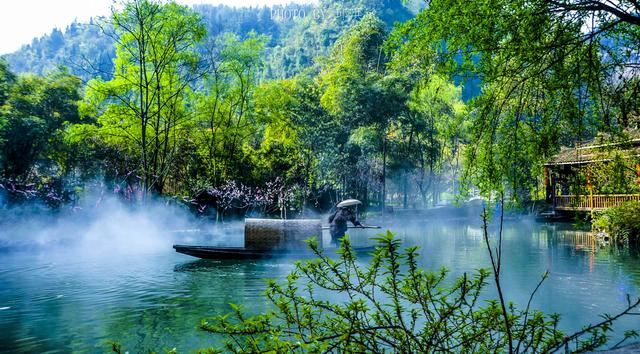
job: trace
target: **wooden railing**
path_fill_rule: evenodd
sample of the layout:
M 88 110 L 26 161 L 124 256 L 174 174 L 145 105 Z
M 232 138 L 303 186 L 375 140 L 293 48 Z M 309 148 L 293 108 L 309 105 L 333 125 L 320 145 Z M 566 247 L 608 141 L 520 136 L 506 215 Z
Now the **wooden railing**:
M 629 201 L 640 201 L 640 194 L 613 194 L 609 195 L 571 195 L 555 196 L 555 205 L 557 210 L 583 210 L 587 211 L 592 210 L 599 210 L 608 208 Z

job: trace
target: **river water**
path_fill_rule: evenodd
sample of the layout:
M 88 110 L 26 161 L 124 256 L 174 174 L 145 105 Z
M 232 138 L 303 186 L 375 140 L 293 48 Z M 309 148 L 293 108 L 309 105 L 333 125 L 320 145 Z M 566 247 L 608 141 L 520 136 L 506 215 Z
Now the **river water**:
M 115 252 L 105 242 L 93 248 L 88 245 L 39 248 L 30 250 L 0 252 L 0 353 L 28 353 L 109 352 L 112 339 L 121 343 L 131 353 L 177 348 L 183 353 L 215 345 L 220 338 L 196 329 L 202 318 L 229 312 L 228 303 L 244 303 L 252 313 L 269 307 L 261 295 L 265 287 L 264 279 L 282 277 L 294 268 L 291 259 L 251 261 L 206 261 L 175 253 L 168 242 L 160 247 L 136 248 L 118 247 Z M 508 300 L 523 305 L 544 271 L 549 269 L 550 275 L 534 301 L 534 307 L 544 311 L 562 313 L 562 328 L 574 331 L 589 322 L 597 322 L 601 313 L 613 313 L 625 307 L 627 294 L 638 296 L 640 287 L 640 260 L 637 254 L 597 248 L 583 232 L 575 231 L 570 224 L 546 224 L 531 222 L 507 222 L 504 231 L 503 279 Z M 420 245 L 423 267 L 435 270 L 445 265 L 455 276 L 489 265 L 479 222 L 452 221 L 439 223 L 407 223 L 392 227 L 407 245 Z M 640 328 L 640 315 L 622 320 L 616 328 Z M 358 234 L 355 242 L 364 242 L 365 234 Z M 487 295 L 492 296 L 494 290 L 488 289 Z M 232 235 L 236 240 L 242 235 Z

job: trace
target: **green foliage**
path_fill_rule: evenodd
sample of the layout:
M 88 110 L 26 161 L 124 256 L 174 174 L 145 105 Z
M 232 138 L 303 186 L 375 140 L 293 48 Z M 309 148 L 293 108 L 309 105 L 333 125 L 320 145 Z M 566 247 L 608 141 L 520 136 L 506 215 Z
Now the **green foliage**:
M 0 58 L 0 106 L 4 105 L 9 95 L 11 87 L 15 82 L 16 80 L 15 74 L 10 71 L 9 66 L 5 59 Z
M 597 215 L 593 223 L 593 227 L 598 230 L 603 231 L 609 234 L 619 243 L 624 244 L 640 245 L 640 202 L 636 201 L 630 201 L 607 209 Z
M 375 83 L 381 78 L 379 74 L 383 69 L 384 60 L 381 46 L 385 37 L 384 24 L 372 14 L 368 14 L 352 28 L 348 35 L 341 37 L 335 45 L 331 63 L 322 77 L 326 89 L 321 98 L 321 103 L 332 114 L 338 116 L 345 120 L 344 124 L 355 124 L 363 120 L 371 120 L 370 116 L 375 113 L 374 108 L 376 101 Z M 346 121 L 349 118 L 351 122 Z
M 595 163 L 588 167 L 588 173 L 594 186 L 594 193 L 599 194 L 635 194 L 640 193 L 640 186 L 637 179 L 636 170 L 637 162 L 613 151 L 611 161 Z
M 487 197 L 502 193 L 518 203 L 541 197 L 542 163 L 564 146 L 603 132 L 637 127 L 639 82 L 633 64 L 639 32 L 637 24 L 618 12 L 548 2 L 437 0 L 420 10 L 415 19 L 399 1 L 386 2 L 375 0 L 323 1 L 316 6 L 306 5 L 296 8 L 306 14 L 299 18 L 277 18 L 292 7 L 237 9 L 201 5 L 191 9 L 169 2 L 134 0 L 123 2 L 108 19 L 93 20 L 91 25 L 72 24 L 65 32 L 58 30 L 7 58 L 13 65 L 24 63 L 37 72 L 54 62 L 92 70 L 79 110 L 82 122 L 70 114 L 53 144 L 40 142 L 50 129 L 37 115 L 28 115 L 11 125 L 6 113 L 0 119 L 4 141 L 23 132 L 34 144 L 11 140 L 1 160 L 18 162 L 17 152 L 26 151 L 23 166 L 6 167 L 22 174 L 37 164 L 87 177 L 102 175 L 111 182 L 138 186 L 146 192 L 177 195 L 196 203 L 214 203 L 195 199 L 206 190 L 230 183 L 258 187 L 277 179 L 300 192 L 300 211 L 311 200 L 324 207 L 342 197 L 358 197 L 368 206 L 428 207 L 439 203 L 441 198 L 463 197 L 477 188 Z M 617 162 L 589 172 L 603 193 L 638 191 L 631 171 Z M 7 101 L 11 90 L 20 80 L 0 61 L 0 102 Z M 95 58 L 104 63 L 105 54 L 109 65 L 70 63 L 69 58 Z M 391 22 L 407 20 L 389 32 Z M 582 185 L 587 175 L 579 175 L 575 185 Z M 470 101 L 467 93 L 482 84 Z M 58 146 L 42 154 L 40 146 Z
M 308 185 L 313 163 L 312 157 L 298 135 L 298 127 L 292 122 L 291 111 L 298 103 L 295 96 L 295 82 L 289 81 L 282 81 L 269 83 L 262 86 L 256 91 L 256 113 L 257 119 L 265 124 L 262 139 L 259 148 L 250 153 L 261 176 L 257 180 L 273 180 L 280 177 L 286 185 Z
M 100 128 L 99 132 L 108 144 L 126 146 L 129 153 L 138 158 L 139 166 L 136 172 L 140 175 L 144 196 L 149 191 L 163 192 L 168 175 L 172 173 L 172 161 L 176 159 L 183 147 L 180 143 L 183 137 L 188 117 L 184 111 L 189 87 L 201 75 L 198 70 L 199 58 L 195 50 L 197 45 L 206 35 L 199 16 L 187 8 L 174 3 L 160 4 L 144 0 L 124 2 L 124 9 L 113 14 L 110 23 L 117 38 L 115 68 L 112 80 L 106 81 L 97 78 L 89 83 L 85 100 L 89 107 L 85 110 L 94 114 Z
M 241 41 L 237 36 L 228 34 L 222 42 L 211 43 L 211 51 L 207 57 L 208 67 L 204 77 L 204 90 L 193 94 L 192 99 L 195 103 L 195 121 L 190 133 L 198 132 L 194 136 L 200 158 L 205 161 L 207 168 L 202 177 L 210 184 L 217 185 L 226 180 L 234 180 L 251 181 L 251 173 L 248 161 L 251 157 L 245 152 L 249 145 L 259 139 L 260 129 L 258 122 L 256 121 L 254 95 L 257 89 L 257 74 L 262 66 L 261 53 L 268 38 L 251 33 L 246 39 Z
M 457 93 L 442 77 L 436 86 L 430 87 L 426 79 L 416 86 L 401 71 L 388 71 L 389 56 L 382 47 L 392 20 L 410 18 L 400 2 L 352 1 L 346 3 L 322 2 L 315 18 L 309 6 L 306 18 L 279 21 L 276 12 L 200 6 L 190 10 L 177 4 L 138 0 L 124 2 L 110 18 L 94 20 L 92 28 L 73 24 L 65 33 L 55 30 L 45 41 L 53 52 L 65 56 L 69 45 L 77 40 L 87 41 L 97 27 L 115 47 L 114 65 L 89 81 L 79 111 L 83 120 L 67 125 L 55 161 L 65 172 L 74 169 L 85 179 L 101 175 L 110 183 L 162 194 L 199 195 L 208 188 L 221 186 L 231 181 L 248 186 L 259 186 L 277 179 L 297 191 L 301 211 L 310 199 L 316 202 L 331 191 L 363 199 L 367 203 L 384 204 L 388 177 L 405 179 L 404 196 L 410 195 L 411 185 L 419 182 L 424 206 L 438 173 L 452 171 L 440 167 L 458 153 L 456 138 L 440 137 L 440 128 L 450 131 L 459 124 L 461 102 L 455 102 Z M 314 68 L 292 79 L 267 82 L 259 82 L 265 76 L 289 76 L 308 67 Z M 315 51 L 290 53 L 282 48 L 302 43 Z M 430 148 L 425 148 L 424 121 L 439 122 L 430 125 Z M 424 82 L 430 93 L 407 104 L 411 96 L 418 97 Z M 15 128 L 29 133 L 40 126 L 31 124 Z M 19 53 L 26 54 L 40 45 L 35 43 Z M 295 56 L 298 63 L 290 65 L 278 60 L 290 61 Z M 424 107 L 443 102 L 430 112 Z M 436 203 L 438 193 L 433 192 L 430 200 Z M 242 21 L 233 20 L 241 11 Z M 276 75 L 274 67 L 284 70 Z M 270 38 L 259 33 L 273 34 Z
M 11 85 L 5 92 L 6 99 L 0 111 L 0 140 L 1 146 L 0 165 L 3 177 L 24 181 L 33 173 L 38 173 L 36 163 L 40 162 L 41 172 L 45 174 L 55 173 L 55 167 L 51 166 L 56 161 L 63 162 L 64 157 L 58 153 L 64 150 L 62 144 L 62 137 L 68 125 L 79 122 L 79 117 L 77 109 L 77 102 L 80 98 L 80 79 L 69 75 L 66 71 L 60 70 L 51 73 L 45 77 L 40 77 L 29 75 L 7 80 Z M 49 172 L 46 167 L 53 167 Z
M 460 188 L 455 188 L 460 168 L 459 162 L 460 156 L 463 151 L 468 128 L 467 107 L 461 100 L 461 89 L 441 76 L 436 74 L 431 74 L 422 80 L 413 90 L 408 104 L 409 112 L 398 122 L 397 147 L 397 168 L 410 175 L 415 180 L 423 207 L 429 204 L 427 194 L 431 194 L 431 202 L 436 205 L 439 197 L 440 185 L 447 183 L 453 183 L 452 194 L 458 194 Z
M 456 352 L 472 353 L 481 352 L 556 352 L 569 348 L 576 352 L 592 350 L 606 344 L 611 323 L 637 306 L 639 302 L 629 304 L 629 308 L 614 316 L 605 316 L 604 321 L 569 336 L 558 329 L 560 316 L 548 315 L 528 307 L 521 309 L 510 303 L 503 309 L 497 300 L 485 300 L 483 295 L 491 272 L 481 269 L 472 275 L 465 274 L 457 279 L 450 279 L 448 270 L 426 271 L 419 267 L 417 247 L 401 250 L 401 241 L 389 232 L 378 237 L 378 245 L 365 263 L 358 258 L 347 237 L 343 238 L 336 260 L 324 253 L 314 239 L 309 244 L 317 259 L 297 263 L 284 283 L 269 281 L 265 295 L 273 305 L 273 310 L 256 316 L 247 316 L 241 306 L 232 304 L 233 313 L 203 320 L 200 327 L 206 331 L 225 334 L 228 338 L 222 351 L 229 352 L 365 352 L 369 353 L 396 352 L 411 353 Z M 506 312 L 508 322 L 503 321 Z
M 632 103 L 619 97 L 636 96 L 633 75 L 627 75 L 634 65 L 636 49 L 633 43 L 638 40 L 638 25 L 624 16 L 625 11 L 617 12 L 597 1 L 595 6 L 588 6 L 586 2 L 511 1 L 480 1 L 434 0 L 415 18 L 399 26 L 387 44 L 395 51 L 395 65 L 402 68 L 421 67 L 443 73 L 453 79 L 479 77 L 483 83 L 481 93 L 472 100 L 470 138 L 474 146 L 466 151 L 464 180 L 473 184 L 488 195 L 494 191 L 505 191 L 517 201 L 525 201 L 534 196 L 542 163 L 555 153 L 560 146 L 593 137 L 598 130 L 618 131 L 629 126 Z M 620 81 L 612 82 L 607 77 L 619 77 Z M 629 1 L 627 9 L 634 8 Z
M 277 40 L 271 40 L 274 44 L 267 52 L 265 76 L 273 79 L 288 78 L 312 69 L 314 72 L 322 69 L 322 64 L 335 50 L 334 44 L 343 37 L 349 34 L 352 27 L 369 13 L 373 13 L 383 21 L 387 30 L 391 28 L 395 22 L 405 21 L 413 16 L 400 0 L 383 1 L 377 0 L 356 0 L 340 1 L 326 0 L 320 1 L 317 6 L 305 8 L 298 5 L 271 8 L 275 15 L 276 22 L 281 28 Z M 306 14 L 293 19 L 284 19 L 277 14 L 287 10 L 291 11 L 298 10 L 302 11 Z
M 103 35 L 97 20 L 93 19 L 86 23 L 73 22 L 63 31 L 55 27 L 50 33 L 39 38 L 34 38 L 30 44 L 26 44 L 22 48 L 15 52 L 4 56 L 10 64 L 12 70 L 18 73 L 31 73 L 39 75 L 44 75 L 48 72 L 55 69 L 60 65 L 64 65 L 70 68 L 70 73 L 80 77 L 87 81 L 98 75 L 108 80 L 113 70 L 113 59 L 115 55 L 115 51 L 113 38 Z
M 334 173 L 330 178 L 338 189 L 350 191 L 350 196 L 369 201 L 369 191 L 380 191 L 381 197 L 386 194 L 387 168 L 390 162 L 395 130 L 407 113 L 407 102 L 411 85 L 404 75 L 387 71 L 388 56 L 384 53 L 383 44 L 387 35 L 383 23 L 372 14 L 367 14 L 353 28 L 349 33 L 338 40 L 334 49 L 332 56 L 319 76 L 322 92 L 319 102 L 336 123 L 334 127 L 334 139 L 335 152 L 327 160 L 329 164 L 328 169 Z M 386 198 L 382 197 L 379 202 L 384 205 Z

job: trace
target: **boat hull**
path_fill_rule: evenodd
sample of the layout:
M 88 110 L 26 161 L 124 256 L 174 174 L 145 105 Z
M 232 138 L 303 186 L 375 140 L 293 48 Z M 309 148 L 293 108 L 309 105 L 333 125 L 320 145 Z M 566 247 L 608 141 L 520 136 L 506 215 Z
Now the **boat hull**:
M 176 251 L 176 252 L 204 259 L 258 259 L 284 257 L 309 257 L 314 255 L 309 251 L 298 250 L 294 251 L 290 250 L 258 250 L 236 247 L 223 247 L 201 246 L 179 245 L 174 245 L 173 247 Z
M 316 255 L 309 250 L 257 250 L 238 247 L 224 247 L 202 246 L 180 245 L 174 245 L 173 248 L 179 253 L 203 259 L 254 259 L 277 258 L 285 257 L 304 258 L 314 257 Z M 369 252 L 375 249 L 372 247 L 354 249 L 358 252 Z

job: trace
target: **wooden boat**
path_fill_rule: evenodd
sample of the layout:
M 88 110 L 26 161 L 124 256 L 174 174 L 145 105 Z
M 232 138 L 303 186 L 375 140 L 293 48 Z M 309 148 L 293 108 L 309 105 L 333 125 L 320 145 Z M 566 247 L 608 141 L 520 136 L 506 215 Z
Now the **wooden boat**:
M 239 247 L 225 247 L 203 246 L 181 245 L 173 245 L 176 252 L 204 259 L 234 259 L 238 260 L 247 259 L 247 260 L 254 259 L 277 258 L 283 257 L 304 258 L 308 258 L 316 256 L 309 250 L 279 250 L 275 249 L 269 250 L 264 250 L 250 249 Z M 370 252 L 374 250 L 373 246 L 353 249 L 357 252 Z
M 255 259 L 270 258 L 290 256 L 311 256 L 311 251 L 270 250 L 265 250 L 249 249 L 241 247 L 225 247 L 203 246 L 179 245 L 174 245 L 173 247 L 176 251 L 176 252 L 204 259 Z
M 173 247 L 177 252 L 204 259 L 254 259 L 284 257 L 306 258 L 315 256 L 304 241 L 312 237 L 322 237 L 321 219 L 295 219 L 291 220 L 273 219 L 257 219 L 249 218 L 245 220 L 244 239 L 244 247 L 227 247 L 184 245 L 174 245 Z M 373 247 L 354 248 L 357 252 L 372 251 Z M 366 228 L 378 228 L 373 225 Z

